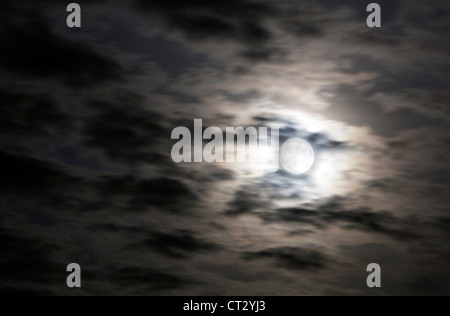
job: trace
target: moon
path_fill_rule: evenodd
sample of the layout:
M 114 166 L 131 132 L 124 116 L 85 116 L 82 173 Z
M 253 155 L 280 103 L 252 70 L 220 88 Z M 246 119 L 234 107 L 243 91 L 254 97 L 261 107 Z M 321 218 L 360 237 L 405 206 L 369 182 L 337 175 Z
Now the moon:
M 315 155 L 314 150 L 310 143 L 303 139 L 297 138 L 292 138 L 284 143 L 281 148 L 280 155 L 280 163 L 282 168 L 287 172 L 294 175 L 300 175 L 305 173 L 309 171 L 313 165 L 315 160 Z

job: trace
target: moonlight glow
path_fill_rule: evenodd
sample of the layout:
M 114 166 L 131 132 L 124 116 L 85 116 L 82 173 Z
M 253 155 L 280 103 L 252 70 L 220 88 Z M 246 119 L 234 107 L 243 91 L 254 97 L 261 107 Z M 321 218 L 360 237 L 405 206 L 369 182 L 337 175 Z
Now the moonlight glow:
M 314 163 L 315 156 L 314 151 L 311 145 L 307 141 L 297 138 L 292 139 L 284 143 L 281 149 L 280 159 L 280 163 L 283 169 L 288 172 L 292 174 L 297 175 L 303 174 L 310 170 Z

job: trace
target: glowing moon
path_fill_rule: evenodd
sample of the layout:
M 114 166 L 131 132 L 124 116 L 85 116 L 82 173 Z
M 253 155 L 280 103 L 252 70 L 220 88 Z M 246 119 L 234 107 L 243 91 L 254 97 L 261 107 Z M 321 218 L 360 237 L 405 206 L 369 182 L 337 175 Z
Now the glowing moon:
M 294 138 L 285 142 L 281 148 L 280 157 L 280 162 L 281 166 L 285 171 L 294 175 L 298 175 L 303 174 L 310 170 L 314 163 L 315 155 L 313 147 L 306 141 L 302 139 L 298 138 Z

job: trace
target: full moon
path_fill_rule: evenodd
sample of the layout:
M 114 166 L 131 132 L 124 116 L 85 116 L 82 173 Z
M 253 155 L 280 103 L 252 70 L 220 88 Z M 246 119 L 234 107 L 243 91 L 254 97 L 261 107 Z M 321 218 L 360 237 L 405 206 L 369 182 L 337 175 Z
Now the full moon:
M 315 157 L 314 150 L 312 146 L 306 140 L 298 138 L 294 138 L 285 142 L 281 148 L 280 157 L 280 163 L 282 168 L 287 172 L 294 175 L 300 175 L 305 173 L 310 170 L 314 163 Z

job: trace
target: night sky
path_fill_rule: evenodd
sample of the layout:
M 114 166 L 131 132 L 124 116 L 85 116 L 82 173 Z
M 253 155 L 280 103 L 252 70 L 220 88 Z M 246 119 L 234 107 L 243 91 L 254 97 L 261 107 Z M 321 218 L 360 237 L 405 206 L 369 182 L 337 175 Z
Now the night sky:
M 304 0 L 182 0 L 78 1 L 82 10 L 82 28 L 69 28 L 66 24 L 68 1 L 0 1 L 0 294 L 42 295 L 450 295 L 450 89 L 450 1 L 388 0 L 384 1 Z M 171 131 L 180 125 L 193 129 L 194 119 L 202 119 L 205 127 L 280 126 L 280 142 L 298 136 L 313 145 L 316 157 L 312 170 L 296 177 L 285 172 L 269 173 L 236 163 L 173 163 Z M 382 5 L 382 28 L 368 28 L 366 7 L 372 1 Z M 382 289 L 368 289 L 366 266 L 377 262 L 382 268 Z M 68 289 L 66 266 L 77 262 L 82 268 L 82 288 Z

